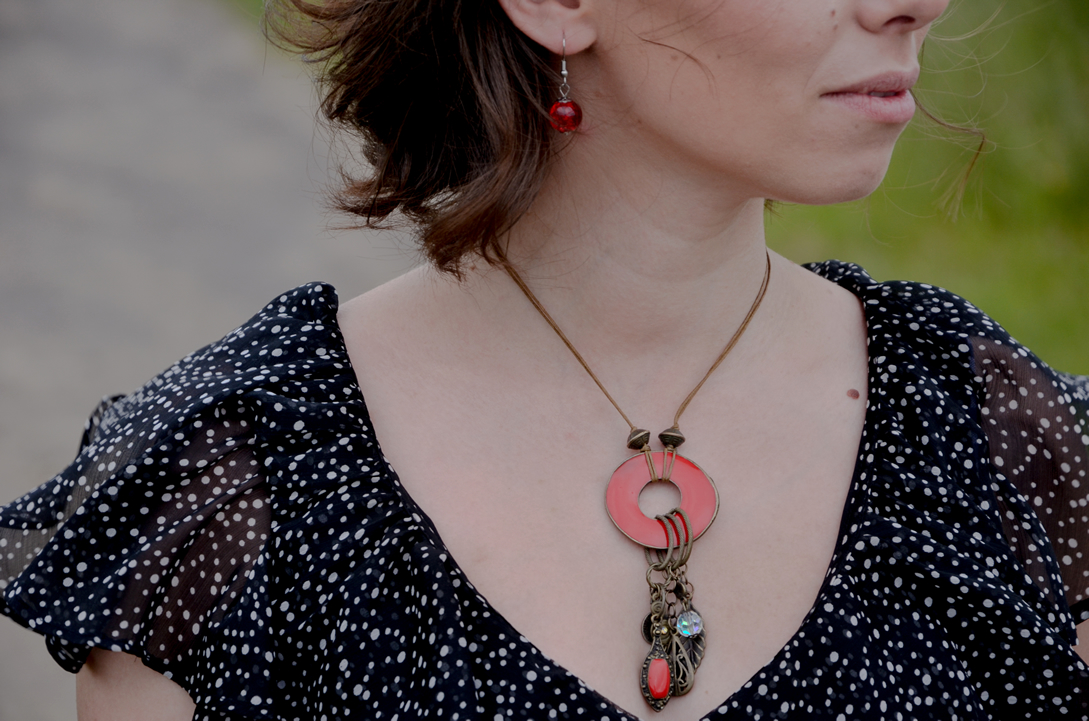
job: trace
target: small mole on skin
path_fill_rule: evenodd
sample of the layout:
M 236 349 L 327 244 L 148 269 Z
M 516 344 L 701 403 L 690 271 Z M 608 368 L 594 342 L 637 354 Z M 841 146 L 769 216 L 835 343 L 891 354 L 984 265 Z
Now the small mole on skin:
M 858 390 L 854 389 L 850 389 L 847 391 L 847 395 L 849 398 L 856 399 L 860 398 L 860 394 Z

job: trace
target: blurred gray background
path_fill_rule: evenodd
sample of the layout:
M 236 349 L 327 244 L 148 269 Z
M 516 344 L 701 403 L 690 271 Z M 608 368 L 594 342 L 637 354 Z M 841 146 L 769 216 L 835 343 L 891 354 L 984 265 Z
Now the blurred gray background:
M 332 219 L 323 211 L 321 188 L 326 179 L 327 138 L 316 128 L 313 87 L 299 63 L 262 44 L 256 18 L 221 0 L 0 0 L 0 460 L 0 504 L 47 480 L 72 459 L 85 417 L 103 395 L 130 391 L 180 357 L 239 325 L 279 292 L 312 279 L 332 282 L 345 300 L 410 267 L 416 261 L 404 240 L 388 234 L 325 231 Z M 54 667 L 38 637 L 0 618 L 0 721 L 68 721 L 74 719 L 74 678 Z

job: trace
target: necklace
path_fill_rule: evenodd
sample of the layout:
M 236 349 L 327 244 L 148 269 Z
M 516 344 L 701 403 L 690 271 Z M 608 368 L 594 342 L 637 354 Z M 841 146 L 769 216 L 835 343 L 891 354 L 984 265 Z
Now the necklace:
M 511 264 L 505 261 L 504 268 L 530 302 L 568 348 L 630 428 L 626 446 L 637 453 L 619 466 L 613 473 L 606 490 L 606 507 L 612 521 L 628 538 L 643 546 L 648 566 L 646 578 L 650 591 L 650 610 L 642 622 L 642 635 L 651 648 L 640 671 L 640 688 L 647 703 L 656 711 L 663 709 L 671 697 L 685 694 L 693 688 L 695 673 L 703 659 L 706 646 L 706 630 L 701 617 L 692 605 L 693 587 L 685 575 L 693 543 L 710 527 L 718 513 L 719 497 L 713 481 L 695 463 L 676 452 L 685 439 L 679 427 L 680 418 L 692 400 L 740 339 L 762 302 L 769 284 L 771 267 L 770 254 L 766 254 L 765 272 L 757 295 L 745 317 L 711 367 L 678 407 L 671 427 L 657 435 L 664 451 L 651 451 L 649 431 L 635 426 Z M 679 507 L 650 519 L 638 507 L 638 496 L 647 483 L 672 482 L 682 494 Z

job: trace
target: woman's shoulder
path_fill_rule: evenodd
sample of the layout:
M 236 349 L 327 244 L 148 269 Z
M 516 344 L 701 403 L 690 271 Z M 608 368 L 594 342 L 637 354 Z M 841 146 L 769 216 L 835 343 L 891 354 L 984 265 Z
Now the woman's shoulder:
M 914 423 L 901 434 L 900 442 L 944 448 L 948 460 L 961 461 L 969 445 L 978 446 L 983 457 L 967 463 L 987 481 L 972 488 L 987 499 L 979 510 L 1000 513 L 1004 537 L 1010 549 L 1064 619 L 1070 607 L 1076 620 L 1089 620 L 1089 558 L 1079 548 L 1089 536 L 1089 518 L 1082 511 L 1089 501 L 1089 378 L 1056 371 L 1010 335 L 1000 324 L 959 295 L 931 284 L 906 281 L 877 282 L 859 267 L 834 260 L 808 266 L 811 270 L 853 291 L 865 307 L 871 365 L 871 401 L 888 408 L 896 424 Z M 957 446 L 944 442 L 950 437 L 966 433 L 970 439 Z
M 949 290 L 927 283 L 908 281 L 876 281 L 858 265 L 833 260 L 804 266 L 815 273 L 852 291 L 859 299 L 865 311 L 871 360 L 879 365 L 909 362 L 946 386 L 961 385 L 972 391 L 987 425 L 994 425 L 997 416 L 1026 425 L 1050 425 L 1037 406 L 1062 409 L 1070 418 L 1084 418 L 1089 410 L 1089 377 L 1057 371 L 1019 342 L 1000 324 L 969 301 Z M 1089 436 L 1083 422 L 1067 427 L 1080 443 L 1089 445 Z
M 114 452 L 118 459 L 111 465 L 120 467 L 122 458 L 149 448 L 186 448 L 189 455 L 197 452 L 191 441 L 173 442 L 197 429 L 207 428 L 228 417 L 237 417 L 236 435 L 250 435 L 253 443 L 286 442 L 306 412 L 307 405 L 340 400 L 348 406 L 362 404 L 337 320 L 338 298 L 333 286 L 315 281 L 277 295 L 248 320 L 219 339 L 183 357 L 131 393 L 106 399 L 88 421 L 81 456 Z M 200 460 L 180 459 L 181 467 Z M 140 439 L 119 445 L 120 438 Z M 207 452 L 221 452 L 217 444 Z
M 894 345 L 940 356 L 941 360 L 960 359 L 971 364 L 980 383 L 992 383 L 996 373 L 1032 373 L 1045 378 L 1062 395 L 1084 401 L 1089 395 L 1089 379 L 1055 370 L 1012 336 L 1003 326 L 971 302 L 954 292 L 929 283 L 903 280 L 876 281 L 859 265 L 836 260 L 805 264 L 808 270 L 847 289 L 859 298 L 865 310 L 871 344 L 877 340 L 894 341 Z
M 1089 377 L 1074 375 L 1056 370 L 1017 340 L 1000 324 L 967 299 L 951 291 L 929 283 L 903 280 L 876 281 L 859 265 L 836 260 L 805 264 L 808 270 L 852 292 L 864 306 L 871 356 L 875 349 L 883 348 L 900 355 L 910 355 L 921 362 L 944 368 L 959 364 L 970 370 L 978 392 L 989 398 L 1003 395 L 996 383 L 1005 383 L 1014 377 L 1033 376 L 1032 385 L 1047 386 L 1045 395 L 1066 405 L 1089 402 Z
M 185 378 L 194 373 L 236 373 L 291 364 L 298 371 L 300 362 L 306 364 L 302 369 L 330 361 L 346 362 L 346 357 L 337 358 L 343 348 L 337 321 L 339 302 L 335 289 L 329 284 L 314 282 L 299 286 L 276 296 L 248 320 L 220 339 L 187 356 L 151 382 L 156 385 L 176 379 Z
M 1012 340 L 1002 326 L 968 300 L 952 291 L 930 283 L 906 280 L 877 281 L 862 267 L 853 263 L 836 260 L 827 260 L 822 262 L 808 263 L 803 266 L 812 272 L 851 291 L 863 305 L 871 330 L 904 338 L 921 338 L 950 336 L 965 339 L 982 336 L 1008 341 Z
M 345 557 L 331 548 L 347 533 L 360 554 L 374 550 L 390 524 L 402 529 L 415 523 L 380 452 L 338 328 L 336 291 L 324 284 L 308 284 L 279 295 L 235 331 L 180 360 L 130 395 L 106 400 L 88 423 L 80 452 L 71 465 L 46 484 L 0 510 L 0 612 L 47 637 L 53 656 L 70 671 L 79 670 L 90 646 L 128 652 L 178 682 L 204 707 L 259 703 L 260 685 L 234 669 L 271 653 L 270 618 L 275 614 L 281 627 L 332 590 L 337 574 L 326 569 Z M 291 612 L 270 606 L 272 595 L 293 599 Z

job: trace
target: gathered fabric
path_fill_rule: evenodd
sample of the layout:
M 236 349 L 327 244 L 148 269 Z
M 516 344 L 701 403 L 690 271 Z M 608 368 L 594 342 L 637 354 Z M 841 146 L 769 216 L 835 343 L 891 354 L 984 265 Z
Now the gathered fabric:
M 634 719 L 546 656 L 479 595 L 382 455 L 339 329 L 335 290 L 314 283 L 286 292 L 229 335 L 183 359 L 130 395 L 105 400 L 87 424 L 79 457 L 56 478 L 0 510 L 0 612 L 44 636 L 52 655 L 67 671 L 78 671 L 92 647 L 128 652 L 181 685 L 196 702 L 196 719 Z M 857 266 L 830 260 L 808 268 L 856 294 L 864 308 L 868 328 L 869 390 L 865 424 L 835 550 L 814 604 L 794 636 L 743 687 L 705 712 L 704 719 L 1030 719 L 1089 716 L 1089 669 L 1075 653 L 1075 624 L 1089 617 L 1089 379 L 1054 372 L 973 306 L 945 290 L 912 282 L 877 283 Z

